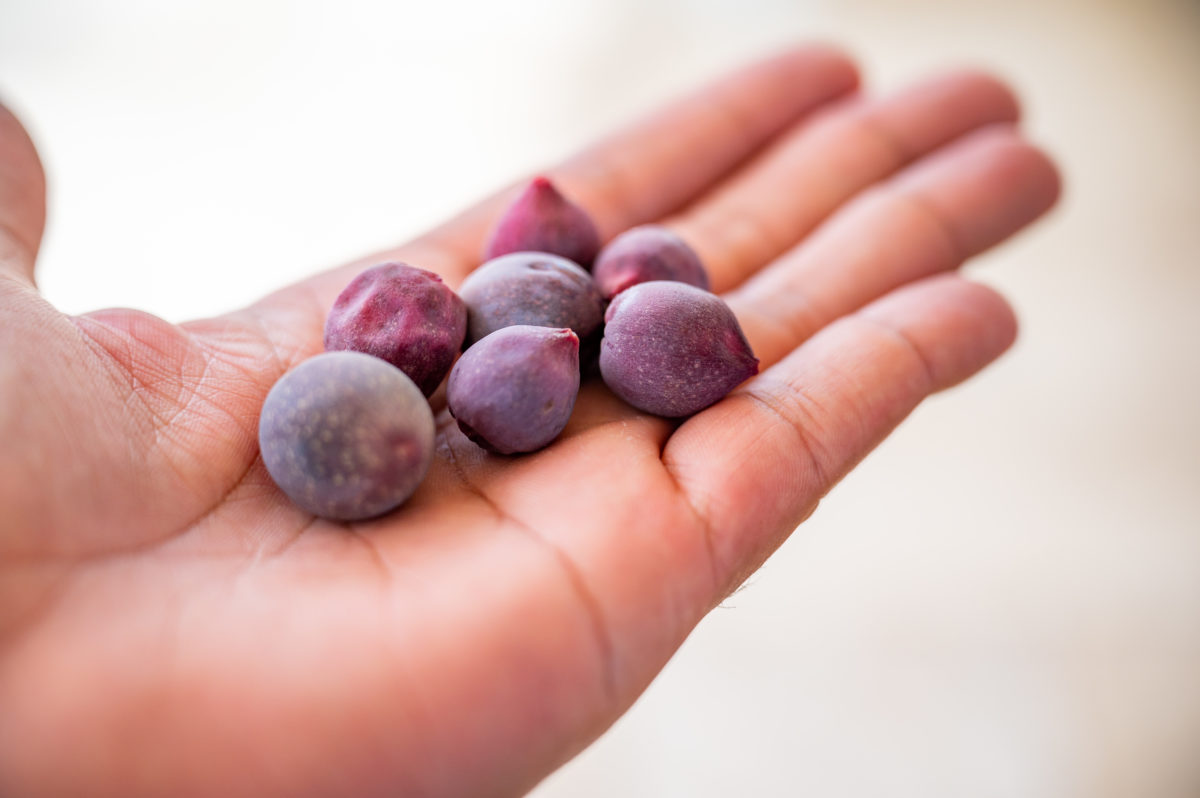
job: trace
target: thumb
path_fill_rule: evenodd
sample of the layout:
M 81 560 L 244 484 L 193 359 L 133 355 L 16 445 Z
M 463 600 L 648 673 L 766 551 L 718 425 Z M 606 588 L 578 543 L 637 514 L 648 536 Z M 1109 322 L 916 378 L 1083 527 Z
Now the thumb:
M 0 275 L 11 276 L 30 287 L 34 285 L 34 266 L 45 223 L 45 177 L 36 149 L 21 123 L 6 107 L 0 104 Z

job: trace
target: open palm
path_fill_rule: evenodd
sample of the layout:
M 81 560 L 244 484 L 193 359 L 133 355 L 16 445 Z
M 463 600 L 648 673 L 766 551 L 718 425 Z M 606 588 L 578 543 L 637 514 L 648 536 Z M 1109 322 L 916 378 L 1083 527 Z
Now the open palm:
M 547 450 L 519 458 L 489 456 L 461 435 L 442 409 L 433 469 L 409 503 L 383 518 L 350 526 L 316 519 L 291 505 L 268 478 L 256 449 L 256 417 L 267 390 L 287 369 L 319 351 L 325 312 L 354 273 L 386 256 L 441 273 L 453 287 L 477 264 L 481 240 L 512 191 L 502 192 L 408 245 L 296 284 L 228 316 L 175 326 L 140 311 L 108 310 L 71 318 L 56 311 L 35 291 L 32 272 L 44 216 L 43 174 L 17 120 L 0 110 L 0 795 L 508 795 L 521 793 L 592 741 L 633 702 L 701 618 L 764 560 L 829 489 L 927 394 L 968 378 L 1007 348 L 1016 332 L 1012 313 L 995 293 L 952 274 L 965 259 L 1013 234 L 1053 205 L 1059 187 L 1053 166 L 1015 132 L 1016 104 L 1002 84 L 975 72 L 946 75 L 889 98 L 864 99 L 846 57 L 824 48 L 805 48 L 760 62 L 668 107 L 546 173 L 592 214 L 606 238 L 640 222 L 664 221 L 696 247 L 762 361 L 762 372 L 718 404 L 681 424 L 638 414 L 596 382 L 585 382 L 569 427 Z

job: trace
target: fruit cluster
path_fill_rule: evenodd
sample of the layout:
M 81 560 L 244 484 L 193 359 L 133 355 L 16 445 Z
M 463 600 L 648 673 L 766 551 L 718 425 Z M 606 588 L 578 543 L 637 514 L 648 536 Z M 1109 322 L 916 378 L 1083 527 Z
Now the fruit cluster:
M 635 408 L 664 417 L 684 418 L 718 401 L 757 370 L 758 364 L 730 308 L 711 292 L 705 268 L 686 242 L 664 227 L 649 224 L 626 231 L 604 246 L 587 212 L 561 195 L 548 179 L 536 177 L 501 218 L 485 246 L 483 265 L 469 275 L 456 295 L 436 274 L 402 263 L 382 263 L 360 273 L 339 295 L 326 320 L 323 354 L 311 358 L 279 379 L 264 401 L 259 428 L 260 448 L 269 474 L 296 505 L 317 515 L 338 520 L 360 520 L 385 513 L 407 500 L 421 482 L 433 459 L 434 419 L 427 399 L 447 377 L 446 404 L 461 430 L 474 442 L 499 455 L 531 452 L 546 446 L 562 432 L 571 414 L 580 385 L 582 361 L 597 360 L 601 378 L 613 392 Z

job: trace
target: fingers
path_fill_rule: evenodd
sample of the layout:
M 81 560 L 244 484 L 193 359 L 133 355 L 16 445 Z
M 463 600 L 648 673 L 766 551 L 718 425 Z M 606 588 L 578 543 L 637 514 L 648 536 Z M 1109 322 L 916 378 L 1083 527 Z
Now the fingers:
M 810 46 L 789 51 L 750 65 L 660 109 L 548 171 L 567 195 L 588 209 L 605 239 L 635 224 L 657 219 L 688 201 L 798 119 L 827 102 L 848 93 L 857 86 L 857 71 L 845 55 L 826 46 Z M 459 251 L 466 261 L 476 261 L 486 232 L 515 190 L 508 188 L 434 232 L 431 237 Z
M 657 219 L 679 208 L 763 146 L 767 141 L 815 109 L 854 90 L 859 82 L 856 68 L 842 52 L 825 46 L 808 46 L 759 62 L 721 79 L 689 97 L 669 105 L 566 162 L 554 172 L 590 211 L 606 239 L 632 226 Z
M 798 246 L 725 296 L 737 315 L 754 350 L 764 365 L 774 363 L 825 325 L 910 281 L 958 267 L 963 261 L 1010 236 L 1040 216 L 1056 202 L 1060 184 L 1056 168 L 1042 152 L 1021 140 L 1009 127 L 992 126 L 976 132 L 912 165 L 876 189 L 859 195 Z
M 17 118 L 0 104 L 0 274 L 10 276 L 29 286 L 34 284 L 34 264 L 41 239 L 45 220 L 45 183 L 43 171 L 32 142 Z
M 903 288 L 834 323 L 720 403 L 687 421 L 669 440 L 663 454 L 663 462 L 709 530 L 712 555 L 721 595 L 713 597 L 714 604 L 753 571 L 815 506 L 819 498 L 877 444 L 928 394 L 963 381 L 999 356 L 1014 340 L 1017 324 L 1006 302 L 995 292 L 952 275 L 939 275 Z
M 665 106 L 546 172 L 567 195 L 589 210 L 605 239 L 635 224 L 651 221 L 677 209 L 763 146 L 766 142 L 810 111 L 853 90 L 857 85 L 857 70 L 844 54 L 822 45 L 798 48 L 751 65 L 722 78 L 691 95 Z M 330 304 L 351 277 L 367 265 L 388 258 L 403 258 L 418 266 L 442 273 L 454 286 L 478 264 L 484 236 L 517 189 L 509 187 L 410 244 L 317 276 L 305 288 L 316 292 L 318 303 Z
M 796 243 L 851 196 L 959 136 L 984 125 L 1015 121 L 1019 110 L 1011 91 L 993 78 L 978 73 L 964 72 L 935 79 L 883 100 L 846 102 L 816 118 L 800 123 L 762 155 L 670 223 L 698 251 L 710 271 L 714 290 L 725 291 Z

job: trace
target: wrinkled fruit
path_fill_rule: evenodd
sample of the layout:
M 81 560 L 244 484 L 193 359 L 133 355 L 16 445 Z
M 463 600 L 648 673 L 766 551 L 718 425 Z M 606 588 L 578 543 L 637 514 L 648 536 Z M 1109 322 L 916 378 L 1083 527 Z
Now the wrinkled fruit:
M 571 328 L 581 340 L 586 339 L 599 328 L 603 320 L 604 302 L 590 275 L 576 264 L 562 257 L 540 252 L 517 252 L 488 261 L 470 274 L 460 287 L 460 294 L 468 309 L 468 346 L 501 328 L 516 325 Z
M 339 295 L 326 321 L 323 344 L 327 350 L 354 350 L 379 357 L 404 371 L 427 397 L 432 394 L 450 369 L 465 337 L 467 317 L 465 304 L 436 274 L 401 263 L 384 263 L 362 271 Z
M 570 329 L 520 325 L 506 327 L 487 336 L 466 351 L 454 366 L 447 384 L 447 404 L 460 428 L 470 439 L 492 451 L 503 454 L 530 452 L 545 446 L 557 437 L 568 421 L 578 392 L 580 379 L 578 338 Z
M 400 505 L 416 490 L 433 460 L 434 418 L 423 394 L 401 370 L 378 358 L 356 352 L 331 352 L 314 356 L 283 376 L 271 389 L 263 405 L 259 428 L 259 441 L 264 463 L 273 480 L 296 505 L 316 515 L 337 520 L 358 520 L 380 515 Z
M 508 253 L 526 251 L 546 252 L 559 255 L 589 268 L 600 247 L 600 238 L 595 226 L 588 214 L 579 206 L 566 199 L 546 177 L 536 177 L 500 218 L 485 247 L 483 259 L 488 260 Z
M 682 282 L 708 290 L 710 281 L 698 256 L 678 235 L 660 225 L 643 225 L 629 230 L 617 236 L 600 251 L 592 270 L 593 278 L 605 298 L 609 299 L 633 285 L 656 280 L 669 280 Z
M 758 364 L 732 312 L 720 298 L 702 289 L 679 282 L 655 281 L 636 285 L 618 294 L 607 311 L 599 361 L 602 377 L 611 390 L 635 408 L 668 418 L 690 416 L 721 399 L 740 383 L 758 372 Z

